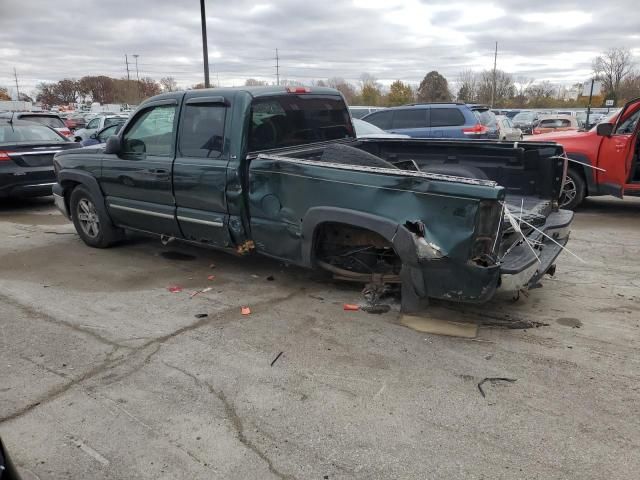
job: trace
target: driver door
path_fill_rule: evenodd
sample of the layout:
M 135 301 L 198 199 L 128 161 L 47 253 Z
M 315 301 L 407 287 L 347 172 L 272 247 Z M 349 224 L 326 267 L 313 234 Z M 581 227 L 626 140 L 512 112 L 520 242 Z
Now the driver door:
M 612 135 L 608 137 L 603 137 L 600 146 L 598 157 L 598 167 L 606 171 L 597 170 L 598 183 L 602 191 L 623 199 L 624 187 L 630 175 L 638 132 L 638 121 L 640 117 L 640 100 L 635 100 L 625 105 L 614 126 Z
M 175 214 L 175 203 L 172 188 L 172 166 L 175 155 L 175 144 L 177 120 L 177 101 L 172 99 L 149 103 L 124 127 L 120 135 L 122 147 L 119 154 L 104 154 L 102 165 L 101 185 L 104 192 L 108 210 L 114 222 L 119 225 L 158 234 L 182 237 Z

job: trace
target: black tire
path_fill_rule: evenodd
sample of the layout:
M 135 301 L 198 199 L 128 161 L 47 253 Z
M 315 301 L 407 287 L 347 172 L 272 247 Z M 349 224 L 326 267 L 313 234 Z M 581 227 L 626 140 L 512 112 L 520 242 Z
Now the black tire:
M 560 199 L 560 208 L 573 210 L 579 206 L 585 198 L 586 192 L 586 184 L 581 174 L 573 169 L 568 169 Z
M 88 189 L 81 185 L 73 190 L 70 197 L 70 213 L 75 227 L 78 234 L 87 246 L 98 248 L 107 248 L 120 239 L 122 234 L 121 230 L 113 226 L 110 220 L 106 215 L 103 210 L 96 208 L 96 201 Z

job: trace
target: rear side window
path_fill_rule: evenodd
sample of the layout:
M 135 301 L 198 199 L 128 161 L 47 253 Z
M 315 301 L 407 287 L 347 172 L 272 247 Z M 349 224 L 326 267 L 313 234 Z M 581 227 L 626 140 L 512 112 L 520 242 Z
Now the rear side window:
M 86 128 L 89 129 L 97 129 L 99 126 L 100 119 L 99 118 L 95 118 L 90 121 Z
M 0 127 L 0 147 L 4 144 L 12 144 L 46 142 L 66 142 L 67 140 L 49 128 L 39 125 L 33 125 L 23 124 L 19 125 L 13 124 L 2 124 Z
M 26 116 L 22 116 L 21 119 L 27 121 L 33 122 L 53 128 L 65 128 L 65 124 L 59 117 L 51 116 L 28 115 Z
M 415 109 L 395 110 L 393 115 L 392 128 L 395 129 L 403 129 L 422 128 L 427 127 L 428 123 L 427 118 L 427 110 L 423 108 Z
M 363 120 L 376 126 L 384 130 L 387 130 L 391 128 L 391 121 L 393 113 L 392 111 L 380 111 L 367 116 Z
M 216 104 L 187 104 L 183 116 L 179 144 L 179 149 L 182 155 L 188 157 L 215 158 L 220 156 L 223 150 L 224 130 L 225 118 L 227 109 L 224 105 Z
M 466 123 L 464 116 L 457 108 L 431 108 L 431 127 L 454 126 L 461 126 Z
M 257 151 L 346 138 L 356 138 L 348 110 L 342 98 L 337 96 L 305 94 L 285 94 L 272 97 L 255 98 L 252 103 L 251 125 L 249 145 L 251 151 Z

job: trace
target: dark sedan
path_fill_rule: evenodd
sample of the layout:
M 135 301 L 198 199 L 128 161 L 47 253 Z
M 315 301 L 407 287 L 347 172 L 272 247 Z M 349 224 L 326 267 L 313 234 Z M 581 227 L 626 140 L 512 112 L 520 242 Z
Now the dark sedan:
M 30 197 L 51 195 L 55 177 L 53 162 L 53 157 L 55 153 L 65 150 L 80 147 L 77 143 L 72 142 L 49 127 L 31 122 L 8 119 L 0 119 L 0 198 L 13 197 Z

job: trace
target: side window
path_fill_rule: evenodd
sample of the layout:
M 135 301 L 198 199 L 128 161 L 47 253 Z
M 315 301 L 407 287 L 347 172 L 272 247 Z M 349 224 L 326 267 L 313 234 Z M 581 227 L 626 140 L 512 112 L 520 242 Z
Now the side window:
M 116 132 L 117 125 L 113 125 L 111 126 L 106 128 L 102 130 L 100 134 L 98 136 L 98 140 L 102 141 L 100 142 L 105 142 L 108 137 L 114 135 Z
M 559 126 L 563 128 L 572 126 L 571 125 L 571 122 L 567 119 L 560 119 L 560 124 Z
M 381 111 L 367 116 L 364 120 L 384 130 L 391 129 L 391 120 L 393 112 L 391 111 Z
M 431 127 L 454 126 L 461 126 L 465 124 L 465 118 L 461 111 L 455 108 L 431 108 Z
M 638 110 L 629 116 L 622 122 L 619 125 L 615 133 L 618 134 L 633 134 L 640 118 L 640 107 Z
M 423 108 L 415 109 L 396 110 L 393 115 L 392 128 L 395 129 L 403 129 L 422 128 L 427 127 L 427 115 L 426 117 L 427 110 Z
M 123 137 L 123 154 L 136 155 L 145 154 L 159 156 L 170 156 L 172 153 L 172 136 L 176 107 L 175 105 L 162 105 L 144 110 L 135 120 L 132 125 L 128 128 Z
M 88 129 L 94 129 L 98 128 L 99 124 L 99 118 L 94 118 L 96 119 L 92 119 L 86 127 Z
M 222 155 L 224 139 L 224 129 L 226 110 L 225 106 L 218 104 L 187 104 L 183 116 L 179 144 L 179 150 L 182 155 L 188 157 L 216 158 Z

